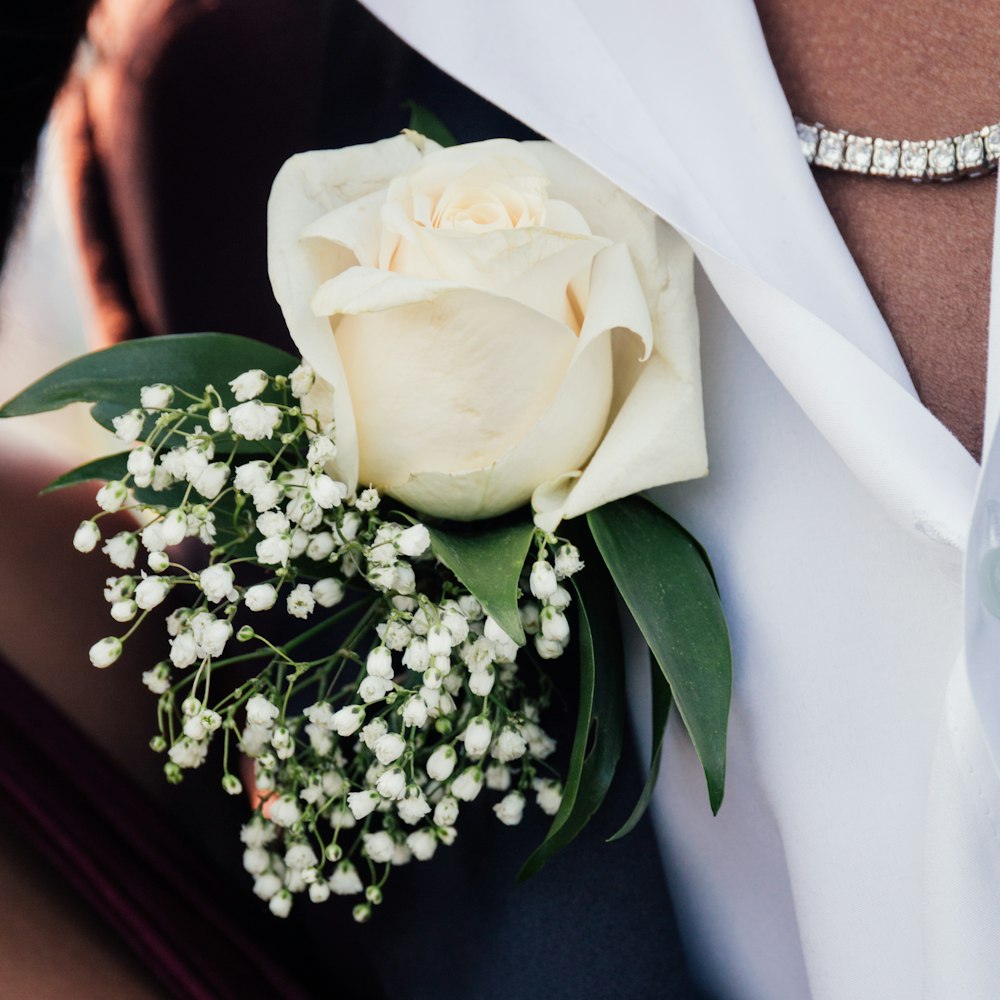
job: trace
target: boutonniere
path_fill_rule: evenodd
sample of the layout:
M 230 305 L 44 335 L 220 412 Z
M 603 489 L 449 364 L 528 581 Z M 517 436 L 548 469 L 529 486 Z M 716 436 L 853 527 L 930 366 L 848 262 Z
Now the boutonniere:
M 624 670 L 618 603 L 630 612 L 651 650 L 654 753 L 645 790 L 616 837 L 633 828 L 649 801 L 670 706 L 674 704 L 703 763 L 712 810 L 722 802 L 732 663 L 725 621 L 707 556 L 693 538 L 640 491 L 707 473 L 691 251 L 676 232 L 557 145 L 496 140 L 446 148 L 414 131 L 370 145 L 296 155 L 279 171 L 268 206 L 268 257 L 273 288 L 300 357 L 231 335 L 191 334 L 124 344 L 74 360 L 25 390 L 0 411 L 7 418 L 83 401 L 129 448 L 66 473 L 50 488 L 99 479 L 98 512 L 75 532 L 78 551 L 102 551 L 116 568 L 104 591 L 118 629 L 89 650 L 95 667 L 111 667 L 134 631 L 160 615 L 165 656 L 141 677 L 157 698 L 155 750 L 164 753 L 167 780 L 178 782 L 221 742 L 224 790 L 239 795 L 248 784 L 256 806 L 243 831 L 244 865 L 275 915 L 287 915 L 295 897 L 356 896 L 355 919 L 369 918 L 393 865 L 426 860 L 454 840 L 464 811 L 491 807 L 500 823 L 514 825 L 534 806 L 553 816 L 547 838 L 524 863 L 524 876 L 537 870 L 589 822 L 614 778 L 624 730 Z M 573 746 L 558 751 L 545 726 L 548 705 L 571 669 L 578 692 Z M 135 512 L 136 529 L 103 537 L 101 517 L 123 508 Z

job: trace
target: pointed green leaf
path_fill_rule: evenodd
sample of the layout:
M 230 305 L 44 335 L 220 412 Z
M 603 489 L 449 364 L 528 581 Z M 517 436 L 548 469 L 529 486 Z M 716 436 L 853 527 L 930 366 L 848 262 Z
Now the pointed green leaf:
M 248 369 L 260 368 L 273 375 L 289 373 L 299 362 L 292 355 L 260 342 L 228 334 L 203 333 L 153 337 L 124 343 L 74 359 L 44 376 L 0 408 L 0 417 L 12 417 L 53 410 L 78 401 L 117 403 L 125 409 L 138 406 L 140 388 L 155 381 L 171 384 L 200 396 L 206 384 L 211 383 L 229 400 L 227 382 Z
M 727 626 L 716 587 L 696 544 L 680 525 L 645 498 L 633 496 L 602 507 L 586 515 L 595 540 L 621 594 L 635 619 L 671 689 L 675 703 L 704 768 L 711 807 L 716 813 L 722 802 L 725 778 L 727 725 L 732 683 L 732 658 Z
M 649 806 L 659 773 L 663 744 L 671 701 L 671 693 L 670 688 L 658 666 L 650 655 L 649 664 L 651 671 L 652 732 L 652 750 L 649 770 L 647 778 L 637 803 L 624 825 L 608 839 L 608 843 L 621 839 L 631 832 L 639 822 Z
M 114 480 L 122 478 L 127 470 L 126 464 L 128 455 L 127 451 L 98 458 L 77 467 L 61 475 L 40 491 L 42 495 L 85 482 Z
M 428 527 L 433 552 L 480 602 L 485 610 L 518 645 L 524 645 L 525 639 L 518 608 L 519 580 L 534 532 L 533 523 L 529 520 L 474 528 L 470 531 L 454 528 Z
M 571 842 L 588 823 L 602 803 L 616 771 L 624 736 L 624 661 L 622 641 L 613 585 L 595 554 L 576 579 L 578 634 L 580 653 L 580 690 L 577 725 L 561 804 L 545 839 L 527 860 L 518 875 L 518 880 L 524 880 L 539 871 L 549 859 Z
M 455 137 L 439 118 L 428 109 L 412 100 L 403 101 L 403 106 L 410 111 L 409 128 L 419 133 L 445 147 L 456 145 L 457 141 Z

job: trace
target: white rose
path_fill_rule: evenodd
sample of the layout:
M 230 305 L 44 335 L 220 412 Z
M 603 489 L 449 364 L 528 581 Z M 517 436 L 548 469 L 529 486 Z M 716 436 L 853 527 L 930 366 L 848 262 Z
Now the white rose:
M 318 376 L 307 405 L 336 420 L 339 451 L 329 470 L 350 488 L 371 483 L 428 514 L 465 519 L 492 516 L 532 500 L 543 527 L 642 489 L 705 474 L 706 464 L 691 251 L 677 233 L 585 165 L 553 144 L 495 140 L 444 149 L 413 133 L 369 145 L 301 154 L 286 162 L 273 185 L 268 211 L 269 273 L 292 337 Z

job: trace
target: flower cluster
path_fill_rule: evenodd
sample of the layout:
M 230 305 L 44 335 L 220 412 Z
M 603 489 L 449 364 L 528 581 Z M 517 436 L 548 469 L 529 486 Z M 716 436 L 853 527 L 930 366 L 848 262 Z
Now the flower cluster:
M 145 686 L 158 696 L 160 731 L 151 746 L 167 755 L 166 776 L 175 783 L 207 761 L 213 742 L 221 743 L 224 790 L 239 795 L 247 781 L 256 812 L 243 829 L 244 865 L 274 915 L 286 916 L 297 893 L 321 903 L 331 895 L 358 896 L 353 916 L 366 921 L 393 866 L 428 859 L 455 839 L 459 813 L 486 791 L 500 823 L 518 825 L 530 799 L 550 816 L 559 809 L 562 785 L 549 760 L 556 744 L 539 723 L 552 687 L 541 663 L 561 657 L 570 639 L 568 581 L 583 565 L 574 546 L 537 529 L 518 604 L 527 645 L 520 647 L 434 554 L 431 529 L 401 512 L 383 513 L 384 502 L 374 487 L 352 492 L 329 471 L 336 456 L 335 428 L 302 407 L 314 377 L 304 364 L 286 378 L 249 370 L 230 382 L 231 406 L 210 385 L 200 397 L 160 384 L 143 388 L 140 407 L 114 419 L 117 436 L 130 445 L 121 479 L 103 485 L 96 499 L 102 512 L 80 526 L 73 541 L 78 551 L 92 552 L 102 541 L 99 521 L 107 512 L 132 509 L 142 525 L 106 538 L 102 550 L 122 574 L 108 578 L 105 593 L 113 620 L 130 625 L 124 635 L 102 639 L 89 650 L 94 666 L 109 667 L 142 621 L 161 604 L 166 614 L 167 656 L 142 674 Z M 234 749 L 248 762 L 241 775 Z

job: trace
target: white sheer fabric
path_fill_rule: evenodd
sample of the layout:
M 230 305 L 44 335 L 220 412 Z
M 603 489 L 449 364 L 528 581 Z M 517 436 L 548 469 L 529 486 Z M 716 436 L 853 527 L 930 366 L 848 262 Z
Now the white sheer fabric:
M 992 955 L 1000 935 L 1000 787 L 995 756 L 1000 743 L 1000 619 L 1000 571 L 993 573 L 991 552 L 1000 546 L 1000 458 L 994 436 L 999 365 L 992 356 L 984 472 L 915 397 L 898 350 L 810 178 L 750 0 L 684 3 L 679 0 L 514 0 L 488 5 L 449 0 L 419 6 L 399 0 L 365 0 L 378 17 L 443 69 L 591 164 L 688 235 L 705 270 L 699 297 L 711 476 L 659 491 L 656 498 L 700 537 L 714 558 L 733 633 L 736 667 L 726 803 L 717 819 L 709 813 L 703 781 L 683 733 L 674 726 L 653 809 L 687 944 L 703 982 L 721 998 L 875 1000 L 996 996 Z M 644 715 L 639 663 L 632 703 Z M 991 344 L 996 347 L 999 305 L 993 300 Z

